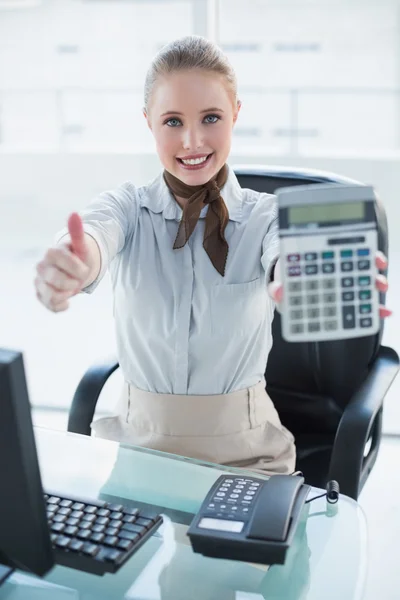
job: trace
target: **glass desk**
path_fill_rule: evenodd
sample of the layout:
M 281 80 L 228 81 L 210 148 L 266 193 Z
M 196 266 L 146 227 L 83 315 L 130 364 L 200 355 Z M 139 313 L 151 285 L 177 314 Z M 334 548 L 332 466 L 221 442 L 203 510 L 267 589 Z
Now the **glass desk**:
M 336 510 L 328 514 L 324 497 L 311 503 L 305 531 L 299 533 L 287 556 L 286 565 L 272 567 L 204 557 L 193 552 L 185 533 L 192 518 L 212 484 L 223 473 L 247 473 L 243 470 L 232 469 L 104 440 L 57 431 L 35 428 L 35 433 L 44 488 L 48 490 L 81 495 L 88 498 L 100 497 L 107 500 L 131 501 L 155 505 L 164 516 L 164 524 L 116 574 L 101 577 L 58 566 L 42 579 L 16 570 L 0 588 L 0 600 L 101 600 L 105 599 L 146 600 L 320 600 L 358 600 L 362 598 L 366 572 L 367 543 L 365 518 L 358 503 L 342 495 Z M 320 491 L 315 489 L 312 494 L 317 495 Z

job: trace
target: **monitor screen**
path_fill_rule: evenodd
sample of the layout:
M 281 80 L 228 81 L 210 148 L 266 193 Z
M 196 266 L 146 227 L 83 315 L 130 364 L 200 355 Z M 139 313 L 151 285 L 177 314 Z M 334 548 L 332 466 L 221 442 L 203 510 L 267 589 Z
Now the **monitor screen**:
M 0 564 L 32 572 L 41 576 L 48 572 L 54 564 L 54 557 L 51 543 L 35 442 L 23 358 L 20 352 L 0 348 L 0 404 L 1 408 L 0 431 Z

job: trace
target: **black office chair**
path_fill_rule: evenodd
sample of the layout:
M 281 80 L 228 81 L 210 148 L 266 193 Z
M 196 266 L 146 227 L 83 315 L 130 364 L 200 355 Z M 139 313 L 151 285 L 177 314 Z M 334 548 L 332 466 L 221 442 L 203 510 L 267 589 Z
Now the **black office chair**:
M 297 448 L 297 469 L 302 471 L 308 484 L 324 488 L 329 480 L 338 480 L 342 494 L 357 498 L 376 460 L 381 439 L 383 400 L 399 369 L 399 357 L 393 349 L 382 346 L 383 320 L 378 334 L 355 339 L 313 343 L 288 343 L 282 339 L 280 314 L 276 311 L 273 322 L 273 345 L 266 368 L 267 391 L 274 403 L 284 425 L 294 434 Z M 235 166 L 235 171 L 241 186 L 263 192 L 274 193 L 277 188 L 292 185 L 320 183 L 360 183 L 331 173 L 295 168 L 252 166 Z M 68 424 L 69 431 L 88 435 L 99 395 L 106 381 L 119 365 L 114 358 L 90 368 L 79 383 L 72 402 Z M 388 234 L 386 214 L 382 203 L 377 199 L 375 204 L 378 223 L 378 248 L 388 256 Z M 385 304 L 385 293 L 380 293 L 380 302 Z

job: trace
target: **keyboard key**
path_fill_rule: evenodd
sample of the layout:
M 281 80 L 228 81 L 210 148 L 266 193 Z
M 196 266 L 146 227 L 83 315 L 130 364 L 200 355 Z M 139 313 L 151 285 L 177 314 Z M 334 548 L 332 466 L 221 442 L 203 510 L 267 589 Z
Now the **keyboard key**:
M 54 504 L 51 504 L 47 506 L 47 513 L 56 513 L 57 509 L 58 509 L 58 505 Z
M 133 542 L 130 540 L 126 539 L 122 539 L 118 541 L 117 548 L 127 551 L 129 551 L 133 546 Z
M 64 530 L 64 535 L 66 535 L 75 536 L 78 532 L 78 527 L 70 526 L 66 526 Z
M 121 552 L 117 550 L 107 552 L 104 556 L 104 560 L 110 561 L 114 563 L 118 561 L 122 556 L 122 552 Z
M 115 546 L 118 542 L 118 537 L 116 536 L 106 536 L 104 539 L 103 543 L 106 545 L 111 546 Z
M 51 530 L 55 532 L 62 533 L 65 528 L 65 524 L 63 523 L 53 523 L 55 524 L 51 525 Z
M 85 513 L 81 510 L 74 510 L 70 513 L 70 517 L 72 518 L 76 518 L 81 519 L 84 514 Z
M 78 525 L 79 521 L 79 519 L 75 518 L 68 518 L 65 525 L 74 526 Z
M 100 549 L 98 545 L 90 542 L 86 542 L 83 546 L 82 551 L 85 554 L 90 556 L 94 556 L 98 553 Z
M 80 540 L 76 539 L 72 539 L 68 547 L 70 550 L 78 552 L 83 548 L 84 544 L 84 542 Z
M 70 508 L 62 507 L 64 508 L 60 508 L 57 512 L 58 515 L 62 514 L 67 516 L 71 514 L 71 512 L 72 512 Z
M 93 525 L 91 529 L 92 529 L 93 532 L 98 533 L 103 533 L 105 531 L 106 527 L 106 525 Z
M 47 500 L 47 504 L 59 504 L 61 500 L 59 497 L 52 496 Z
M 88 529 L 79 529 L 77 536 L 78 538 L 86 540 L 90 538 L 91 536 L 91 531 Z
M 84 512 L 88 514 L 95 514 L 99 510 L 98 507 L 97 507 L 93 505 L 88 505 L 84 507 Z
M 85 506 L 84 504 L 79 502 L 75 502 L 72 506 L 71 508 L 75 511 L 83 511 L 83 510 Z
M 106 536 L 114 536 L 118 534 L 118 528 L 116 528 L 108 527 L 104 532 Z
M 66 548 L 69 544 L 70 542 L 70 538 L 65 536 L 58 536 L 55 541 L 55 543 L 58 547 L 62 548 Z
M 82 518 L 82 521 L 87 521 L 85 522 L 93 523 L 96 519 L 96 515 L 85 513 L 84 514 Z
M 152 527 L 153 523 L 152 519 L 148 519 L 143 517 L 139 517 L 136 521 L 136 523 L 134 524 L 145 527 L 146 529 L 150 529 Z
M 113 520 L 117 520 L 122 519 L 123 515 L 124 514 L 120 511 L 116 511 L 111 513 L 109 518 Z
M 122 521 L 126 523 L 134 523 L 136 519 L 136 517 L 135 516 L 131 514 L 128 514 L 124 516 Z
M 67 508 L 71 508 L 71 507 L 73 503 L 71 500 L 64 499 L 60 501 L 59 506 L 62 507 Z
M 57 514 L 53 516 L 53 522 L 57 522 L 64 523 L 66 520 L 67 522 L 67 517 L 68 516 L 64 515 Z
M 117 528 L 118 529 L 122 527 L 123 521 L 121 520 L 114 520 L 109 522 L 109 527 L 113 528 Z
M 342 313 L 343 327 L 344 329 L 348 329 L 355 328 L 355 309 L 354 305 L 346 305 L 342 307 Z
M 108 517 L 100 517 L 96 519 L 95 524 L 98 525 L 108 525 L 108 524 L 110 520 Z
M 138 540 L 140 537 L 141 536 L 137 533 L 136 533 L 122 529 L 122 530 L 119 531 L 118 538 L 122 539 L 126 539 L 130 540 L 134 542 Z
M 83 519 L 79 524 L 80 529 L 90 529 L 91 527 L 91 523 L 87 521 L 83 521 Z
M 105 537 L 106 536 L 102 533 L 94 533 L 90 538 L 90 540 L 96 543 L 102 543 Z
M 97 513 L 98 517 L 108 517 L 111 513 L 111 511 L 109 509 L 101 508 L 97 510 Z

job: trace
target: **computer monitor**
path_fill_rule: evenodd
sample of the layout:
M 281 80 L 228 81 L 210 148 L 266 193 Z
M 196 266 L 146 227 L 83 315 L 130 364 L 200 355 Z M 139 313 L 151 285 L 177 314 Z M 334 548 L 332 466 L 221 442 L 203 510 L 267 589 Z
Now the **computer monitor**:
M 48 572 L 55 563 L 47 520 L 44 498 L 34 436 L 30 405 L 22 353 L 16 351 L 0 348 L 0 564 L 34 573 L 41 576 Z

